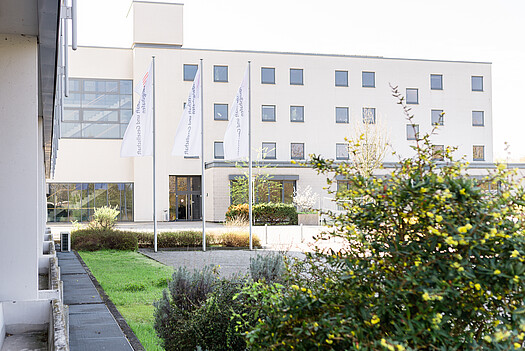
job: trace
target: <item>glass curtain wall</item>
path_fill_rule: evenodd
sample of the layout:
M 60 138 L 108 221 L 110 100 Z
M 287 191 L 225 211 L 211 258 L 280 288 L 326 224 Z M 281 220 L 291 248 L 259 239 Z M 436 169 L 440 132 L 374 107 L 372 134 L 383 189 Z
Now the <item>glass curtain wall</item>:
M 89 221 L 94 213 L 94 209 L 104 206 L 116 206 L 120 213 L 117 219 L 119 221 L 133 221 L 133 183 L 47 183 L 47 210 L 48 214 L 47 219 L 48 222 L 66 222 L 77 221 L 82 222 Z

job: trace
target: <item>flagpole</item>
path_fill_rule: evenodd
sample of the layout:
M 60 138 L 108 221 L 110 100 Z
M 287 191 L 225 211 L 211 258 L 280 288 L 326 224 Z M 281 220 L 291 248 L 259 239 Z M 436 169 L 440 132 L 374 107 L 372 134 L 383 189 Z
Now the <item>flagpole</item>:
M 205 187 L 205 177 L 204 142 L 204 124 L 203 101 L 203 59 L 200 59 L 200 91 L 201 113 L 201 173 L 202 171 L 201 180 L 201 201 L 202 227 L 202 238 L 203 252 L 207 251 L 206 250 L 206 235 L 205 231 L 206 227 L 205 222 L 205 200 L 206 196 Z
M 249 159 L 249 244 L 250 250 L 253 250 L 252 230 L 253 214 L 252 204 L 253 200 L 253 189 L 252 182 L 253 184 L 252 175 L 252 158 L 251 135 L 251 61 L 248 61 L 248 122 L 248 137 Z
M 156 156 L 155 143 L 156 145 L 155 138 L 156 134 L 155 133 L 155 56 L 152 56 L 152 83 L 153 97 L 152 95 L 153 101 L 153 119 L 152 117 L 153 123 L 153 209 L 154 231 L 154 252 L 157 252 L 157 222 L 156 199 Z

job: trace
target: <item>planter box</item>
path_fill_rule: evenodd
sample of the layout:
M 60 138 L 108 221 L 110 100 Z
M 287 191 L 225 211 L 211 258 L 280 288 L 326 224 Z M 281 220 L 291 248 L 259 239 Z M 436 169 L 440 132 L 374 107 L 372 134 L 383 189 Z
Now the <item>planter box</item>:
M 319 223 L 319 217 L 318 213 L 306 213 L 308 214 L 303 213 L 299 213 L 298 216 L 298 224 L 309 225 L 318 225 Z

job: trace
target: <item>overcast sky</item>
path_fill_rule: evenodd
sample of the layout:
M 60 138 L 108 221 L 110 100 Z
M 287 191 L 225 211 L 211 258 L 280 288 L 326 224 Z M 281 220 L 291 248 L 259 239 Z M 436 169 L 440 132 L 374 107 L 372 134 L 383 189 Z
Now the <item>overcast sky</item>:
M 192 48 L 279 51 L 432 59 L 492 62 L 493 98 L 494 158 L 505 158 L 504 141 L 510 142 L 511 159 L 518 160 L 525 155 L 525 108 L 519 107 L 525 99 L 525 91 L 521 83 L 525 83 L 525 0 L 324 0 L 267 0 L 263 1 L 245 0 L 188 0 L 167 2 L 184 2 L 184 47 Z M 131 0 L 78 0 L 78 45 L 130 47 L 132 40 L 131 22 L 126 18 Z

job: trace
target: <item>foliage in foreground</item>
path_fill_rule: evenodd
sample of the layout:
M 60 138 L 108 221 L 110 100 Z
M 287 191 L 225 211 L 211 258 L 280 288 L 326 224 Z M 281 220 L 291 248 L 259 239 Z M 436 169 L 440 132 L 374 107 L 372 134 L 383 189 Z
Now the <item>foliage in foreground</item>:
M 163 291 L 163 298 L 155 304 L 155 329 L 162 340 L 162 346 L 167 350 L 195 350 L 199 348 L 203 350 L 234 350 L 245 351 L 247 346 L 244 335 L 240 329 L 241 324 L 243 330 L 254 326 L 256 321 L 259 317 L 259 309 L 254 306 L 257 301 L 250 295 L 242 292 L 246 289 L 252 287 L 254 283 L 246 277 L 236 276 L 229 278 L 219 278 L 217 270 L 211 267 L 207 267 L 202 271 L 189 272 L 186 268 L 180 268 L 174 272 L 167 289 Z M 253 279 L 259 278 L 269 282 L 282 280 L 283 266 L 283 256 L 277 253 L 269 255 L 258 255 L 255 259 L 251 260 L 250 269 Z
M 522 349 L 525 333 L 525 245 L 522 213 L 525 200 L 523 189 L 512 180 L 513 172 L 506 171 L 503 165 L 480 181 L 467 177 L 465 163 L 454 160 L 449 149 L 439 156 L 445 161 L 438 163 L 428 135 L 417 140 L 414 157 L 402 160 L 400 166 L 385 178 L 367 176 L 350 164 L 338 164 L 314 155 L 311 164 L 318 172 L 329 176 L 328 184 L 335 182 L 336 176 L 345 176 L 348 182 L 348 189 L 334 193 L 335 199 L 346 211 L 332 217 L 334 221 L 333 235 L 344 239 L 346 246 L 338 252 L 318 250 L 291 270 L 292 289 L 275 289 L 274 285 L 262 285 L 253 296 L 273 297 L 271 303 L 259 305 L 264 316 L 246 336 L 251 349 L 342 350 L 509 350 Z M 402 98 L 399 99 L 411 123 L 412 117 Z M 499 186 L 499 192 L 482 190 L 488 185 Z
M 99 251 L 95 252 L 79 252 L 82 258 L 131 328 L 147 351 L 161 351 L 160 342 L 153 328 L 154 318 L 154 311 L 153 302 L 162 296 L 162 290 L 167 287 L 167 283 L 173 270 L 138 253 L 127 251 Z

